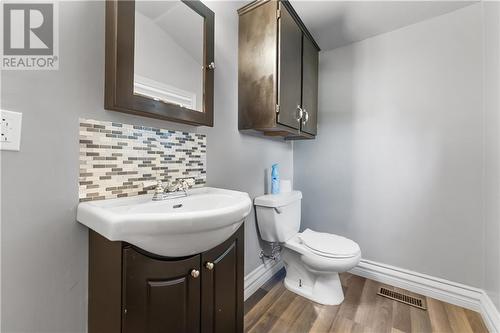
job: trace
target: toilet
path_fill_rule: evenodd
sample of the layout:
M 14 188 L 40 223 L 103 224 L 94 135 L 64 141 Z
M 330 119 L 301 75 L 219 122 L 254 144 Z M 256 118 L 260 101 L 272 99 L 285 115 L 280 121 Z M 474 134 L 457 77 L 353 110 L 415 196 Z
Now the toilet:
M 286 288 L 291 291 L 315 302 L 326 305 L 337 305 L 343 302 L 344 296 L 338 273 L 348 271 L 359 263 L 361 256 L 361 251 L 357 243 L 347 238 L 333 234 L 317 232 L 307 229 L 300 233 L 301 209 L 302 194 L 299 190 L 285 193 L 266 195 L 255 198 L 257 221 L 260 234 L 263 240 L 273 243 L 279 243 L 283 248 L 283 259 L 286 271 L 286 276 L 284 282 Z

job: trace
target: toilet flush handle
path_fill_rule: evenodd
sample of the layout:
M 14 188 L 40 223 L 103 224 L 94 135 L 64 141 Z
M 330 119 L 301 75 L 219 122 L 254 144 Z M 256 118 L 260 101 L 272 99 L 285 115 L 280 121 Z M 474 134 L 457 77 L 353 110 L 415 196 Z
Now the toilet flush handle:
M 283 211 L 281 207 L 274 207 L 275 211 L 279 214 L 281 214 Z

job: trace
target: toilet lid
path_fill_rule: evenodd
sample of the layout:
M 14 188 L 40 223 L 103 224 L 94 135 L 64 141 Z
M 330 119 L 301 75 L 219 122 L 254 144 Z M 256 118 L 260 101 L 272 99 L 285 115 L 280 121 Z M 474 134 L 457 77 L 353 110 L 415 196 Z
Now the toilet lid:
M 333 234 L 317 232 L 307 229 L 299 235 L 300 241 L 313 252 L 326 257 L 339 258 L 344 258 L 356 256 L 360 253 L 360 249 L 357 243 L 347 238 Z

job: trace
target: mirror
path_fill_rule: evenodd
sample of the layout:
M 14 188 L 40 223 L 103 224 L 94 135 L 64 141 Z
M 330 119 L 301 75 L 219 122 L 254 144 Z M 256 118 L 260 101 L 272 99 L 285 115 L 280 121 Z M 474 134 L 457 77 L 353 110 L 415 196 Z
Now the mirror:
M 106 59 L 105 108 L 107 109 L 195 125 L 213 126 L 214 38 L 214 26 L 215 14 L 199 0 L 180 1 L 164 0 L 131 1 L 109 0 L 106 3 Z
M 137 1 L 135 8 L 134 76 L 134 94 L 197 111 L 203 111 L 203 40 L 204 18 L 180 1 Z

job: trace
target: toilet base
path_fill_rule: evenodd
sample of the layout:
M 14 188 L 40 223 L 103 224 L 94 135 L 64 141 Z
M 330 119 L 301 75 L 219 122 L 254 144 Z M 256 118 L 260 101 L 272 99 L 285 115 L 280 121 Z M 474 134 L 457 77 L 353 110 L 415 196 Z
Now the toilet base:
M 327 305 L 337 305 L 343 302 L 344 296 L 338 272 L 319 272 L 308 269 L 302 260 L 301 255 L 292 250 L 285 248 L 283 255 L 286 271 L 286 276 L 284 282 L 285 287 L 289 290 L 308 299 L 320 304 Z
M 287 277 L 285 277 L 284 284 L 287 289 L 314 302 L 325 305 L 337 305 L 342 303 L 344 299 L 344 295 L 338 273 L 334 273 L 317 277 L 316 281 L 311 285 L 300 278 L 294 279 L 288 276 L 288 271 L 287 273 Z

